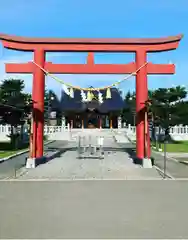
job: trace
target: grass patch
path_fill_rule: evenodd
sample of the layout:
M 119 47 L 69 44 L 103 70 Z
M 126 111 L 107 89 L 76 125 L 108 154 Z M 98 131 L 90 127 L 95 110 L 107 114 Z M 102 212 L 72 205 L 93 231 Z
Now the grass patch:
M 29 143 L 24 143 L 21 145 L 16 149 L 12 145 L 10 142 L 0 142 L 0 151 L 15 151 L 24 149 L 29 147 Z
M 180 152 L 184 153 L 188 153 L 188 141 L 178 141 L 176 142 L 171 142 L 166 144 L 166 148 L 167 152 L 177 152 L 178 154 L 178 152 L 182 153 Z M 164 143 L 161 143 L 161 148 L 163 152 L 164 150 Z M 159 149 L 159 145 L 157 142 L 157 150 Z M 154 144 L 151 145 L 155 146 Z
M 0 159 L 8 157 L 12 155 L 29 149 L 29 143 L 23 143 L 22 146 L 18 146 L 20 147 L 16 149 L 15 150 L 9 142 L 0 142 Z M 47 138 L 46 139 L 45 137 L 44 142 L 47 142 Z
M 21 152 L 21 150 L 16 150 L 18 151 L 14 150 L 16 151 L 8 151 L 0 152 L 0 159 L 8 157 L 19 152 Z M 23 151 L 23 150 L 22 149 L 22 151 Z
M 30 144 L 26 143 L 22 144 L 22 146 L 18 146 L 20 147 L 16 149 L 14 148 L 13 147 L 9 142 L 0 142 L 0 159 L 11 156 L 12 155 L 23 151 L 24 150 L 28 149 L 29 145 Z

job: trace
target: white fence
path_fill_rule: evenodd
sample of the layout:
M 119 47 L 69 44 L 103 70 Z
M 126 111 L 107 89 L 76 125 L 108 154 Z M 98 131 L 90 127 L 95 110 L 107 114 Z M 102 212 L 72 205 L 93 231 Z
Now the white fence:
M 55 139 L 55 136 L 58 136 L 58 132 L 60 135 L 61 133 L 66 131 L 69 129 L 68 126 L 63 127 L 61 126 L 44 126 L 44 135 L 49 137 Z M 0 125 L 0 142 L 8 142 L 10 141 L 10 137 L 9 137 L 11 133 L 11 126 L 9 125 Z M 26 126 L 24 126 L 22 130 L 22 131 L 25 135 L 29 135 L 29 128 Z M 21 127 L 18 127 L 17 130 L 17 132 L 19 132 L 21 131 Z
M 68 139 L 69 138 L 71 133 L 79 132 L 81 131 L 85 133 L 88 131 L 89 131 L 90 133 L 91 129 L 70 129 L 69 127 L 55 126 L 45 126 L 44 129 L 44 133 L 49 139 L 54 140 L 62 140 L 62 138 Z M 188 140 L 188 126 L 175 126 L 170 128 L 170 134 L 171 138 L 177 141 L 183 141 Z M 136 141 L 136 127 L 134 126 L 128 125 L 127 127 L 119 129 L 116 130 L 118 131 L 125 132 L 126 134 L 131 140 Z M 159 129 L 160 128 L 156 127 L 156 133 L 157 137 L 159 133 Z M 160 134 L 164 134 L 164 130 L 161 129 Z M 102 129 L 102 131 L 108 130 L 106 129 Z
M 45 125 L 44 128 L 44 135 L 50 135 L 56 133 L 61 133 L 70 129 L 69 126 L 49 126 Z
M 0 142 L 6 142 L 10 141 L 10 138 L 7 136 L 10 135 L 11 131 L 11 126 L 7 125 L 0 125 Z
M 11 133 L 11 125 L 0 125 L 0 142 L 8 142 L 10 141 L 10 137 L 9 137 Z M 23 135 L 22 136 L 26 137 L 24 136 L 28 135 L 28 129 L 23 126 L 21 126 L 23 127 L 19 126 L 15 129 L 13 130 L 19 133 L 22 132 Z
M 170 134 L 187 134 L 188 136 L 188 126 L 183 126 L 179 125 L 181 126 L 175 126 L 170 128 Z M 126 127 L 126 128 L 135 133 L 136 133 L 136 127 L 134 126 L 128 125 L 128 127 Z M 157 135 L 159 132 L 159 127 L 155 127 Z M 164 130 L 161 129 L 161 133 L 164 133 Z
M 170 128 L 169 132 L 172 139 L 176 141 L 187 141 L 188 139 L 188 126 L 184 126 L 180 125 L 178 126 L 174 126 Z M 128 136 L 133 140 L 136 140 L 136 127 L 134 126 L 128 125 L 128 127 L 126 127 L 126 131 Z M 159 127 L 155 127 L 157 137 L 158 136 L 160 132 L 160 134 L 164 134 L 164 130 L 159 130 Z
M 83 131 L 85 132 L 88 131 L 92 131 L 89 129 L 70 129 L 69 126 L 49 126 L 45 125 L 44 128 L 44 135 L 53 140 L 58 140 L 62 139 L 62 132 L 65 138 L 67 138 L 70 134 L 71 133 Z M 180 141 L 184 140 L 188 140 L 188 126 L 175 126 L 170 128 L 170 134 L 172 138 L 172 139 Z M 0 125 L 0 140 L 1 142 L 10 141 L 10 139 L 8 136 L 10 135 L 11 131 L 11 126 L 9 125 Z M 124 128 L 118 129 L 118 131 L 125 131 L 128 137 L 129 137 L 133 140 L 136 140 L 136 128 L 137 127 L 128 125 L 128 126 Z M 23 131 L 26 135 L 28 132 L 28 128 L 26 127 L 24 127 Z M 160 128 L 156 127 L 156 133 L 159 134 L 159 129 Z M 18 128 L 18 132 L 20 132 L 20 129 L 22 128 Z M 161 130 L 162 135 L 165 132 Z M 106 129 L 101 129 L 104 130 Z

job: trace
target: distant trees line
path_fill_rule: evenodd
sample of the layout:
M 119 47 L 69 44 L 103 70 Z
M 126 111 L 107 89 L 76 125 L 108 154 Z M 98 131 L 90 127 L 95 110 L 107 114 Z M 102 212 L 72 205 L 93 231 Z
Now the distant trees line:
M 188 108 L 187 91 L 185 87 L 177 86 L 178 87 L 164 88 L 159 88 L 155 90 L 150 90 L 148 93 L 149 97 L 149 101 L 144 104 L 147 109 L 150 120 L 154 126 L 160 126 L 164 128 L 168 128 L 168 126 L 172 126 L 181 124 L 184 125 L 188 125 Z M 13 130 L 19 125 L 23 125 L 30 116 L 32 109 L 33 105 L 30 94 L 24 92 L 25 85 L 23 80 L 19 79 L 6 79 L 1 82 L 0 89 L 0 124 L 9 124 L 12 126 L 11 137 L 12 141 L 15 135 Z M 135 92 L 127 92 L 124 100 L 127 106 L 121 111 L 121 115 L 124 122 L 128 124 L 135 125 L 136 123 L 136 97 Z M 51 101 L 56 100 L 57 104 L 59 104 L 59 100 L 55 93 L 51 90 L 45 90 L 45 110 L 44 115 L 45 119 L 48 119 L 51 108 Z
M 177 86 L 176 87 L 166 88 L 159 88 L 155 90 L 149 90 L 148 93 L 149 98 L 145 105 L 147 109 L 150 121 L 156 126 L 160 126 L 165 128 L 168 126 L 172 126 L 181 124 L 184 125 L 188 125 L 188 100 L 186 99 L 187 95 L 187 91 L 185 87 Z M 127 107 L 122 111 L 122 115 L 123 121 L 127 123 L 132 125 L 136 124 L 135 114 L 136 112 L 136 97 L 135 92 L 127 92 L 124 100 L 126 103 Z
M 1 80 L 0 91 L 0 124 L 9 124 L 11 127 L 11 132 L 10 136 L 12 144 L 15 144 L 16 139 L 21 136 L 15 131 L 18 126 L 23 126 L 26 122 L 29 123 L 33 105 L 32 99 L 30 94 L 24 92 L 25 84 L 24 86 L 24 81 L 20 79 L 13 79 L 9 78 L 11 79 L 6 79 L 2 81 Z M 45 119 L 49 119 L 48 118 L 50 112 L 51 100 L 53 99 L 57 99 L 56 95 L 53 91 L 49 91 L 45 90 L 45 103 L 44 101 L 45 114 L 44 112 Z

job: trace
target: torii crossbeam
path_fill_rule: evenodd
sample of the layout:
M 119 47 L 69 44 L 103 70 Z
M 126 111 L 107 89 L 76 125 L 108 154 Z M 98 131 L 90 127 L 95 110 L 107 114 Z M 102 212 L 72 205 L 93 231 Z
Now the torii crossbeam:
M 27 38 L 0 34 L 0 39 L 5 48 L 17 50 L 34 52 L 34 61 L 39 65 L 50 73 L 57 74 L 110 74 L 129 74 L 135 71 L 147 61 L 147 52 L 157 52 L 173 50 L 177 48 L 182 35 L 171 37 L 151 39 L 86 39 L 42 38 Z M 36 66 L 31 62 L 26 63 L 6 63 L 6 73 L 33 73 L 33 87 L 32 98 L 34 102 L 34 106 L 33 139 L 35 139 L 32 153 L 33 163 L 35 159 L 43 156 L 43 139 L 44 117 L 44 98 L 45 76 L 42 70 Z M 146 66 L 139 70 L 136 76 L 136 112 L 137 116 L 136 127 L 136 146 L 137 158 L 142 160 L 146 157 L 150 158 L 150 147 L 147 149 L 147 156 L 145 156 L 144 149 L 144 139 L 145 125 L 148 129 L 148 124 L 144 124 L 145 114 L 145 103 L 148 98 L 147 74 L 175 74 L 175 68 L 174 64 L 158 64 L 148 63 Z M 46 52 L 66 52 L 64 51 L 75 52 L 88 52 L 87 64 L 55 64 L 45 61 Z M 126 64 L 94 64 L 94 52 L 135 52 L 135 62 Z M 147 146 L 150 146 L 150 137 L 148 134 L 147 141 Z

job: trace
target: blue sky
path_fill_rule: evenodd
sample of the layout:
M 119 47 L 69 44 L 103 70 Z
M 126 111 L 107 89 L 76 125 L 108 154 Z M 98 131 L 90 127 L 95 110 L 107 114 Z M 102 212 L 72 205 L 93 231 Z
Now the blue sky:
M 105 38 L 162 37 L 176 35 L 183 32 L 184 36 L 177 50 L 163 53 L 158 53 L 148 54 L 148 60 L 157 63 L 166 63 L 171 62 L 176 64 L 176 74 L 167 76 L 163 75 L 149 76 L 148 80 L 149 88 L 168 87 L 175 85 L 183 85 L 188 88 L 187 74 L 188 62 L 188 29 L 187 25 L 188 19 L 188 0 L 130 0 L 96 0 L 92 1 L 84 0 L 8 0 L 1 1 L 0 14 L 0 32 L 13 35 L 33 37 L 68 37 Z M 60 75 L 59 77 L 71 83 L 82 86 L 104 86 L 122 78 L 122 75 Z M 32 53 L 26 53 L 3 49 L 0 45 L 0 79 L 11 76 L 4 73 L 4 62 L 26 62 L 32 59 Z M 52 53 L 47 55 L 48 60 L 58 63 L 84 63 L 86 59 L 86 53 Z M 127 63 L 134 60 L 134 54 L 106 54 L 100 53 L 95 56 L 95 63 Z M 135 79 L 131 78 L 119 86 L 124 92 L 135 89 Z M 48 77 L 46 80 L 47 87 L 52 89 L 58 94 L 60 93 L 61 85 Z M 27 91 L 31 91 L 32 83 L 32 75 L 12 75 L 12 77 L 20 77 L 24 79 Z

